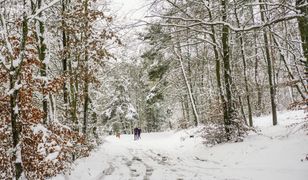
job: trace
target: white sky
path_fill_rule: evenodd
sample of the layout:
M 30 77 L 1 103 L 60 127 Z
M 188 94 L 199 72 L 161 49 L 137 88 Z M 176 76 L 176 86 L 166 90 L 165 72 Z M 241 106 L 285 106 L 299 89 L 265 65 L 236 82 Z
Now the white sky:
M 146 0 L 110 0 L 110 3 L 112 11 L 116 11 L 116 15 L 121 18 L 127 17 L 125 18 L 129 20 L 133 20 L 142 19 L 145 15 L 147 10 L 145 6 L 146 2 Z
M 142 44 L 138 38 L 138 33 L 142 31 L 145 26 L 142 20 L 146 20 L 145 17 L 147 14 L 148 6 L 145 6 L 150 2 L 147 0 L 109 0 L 109 9 L 111 10 L 111 14 L 114 18 L 115 22 L 113 23 L 121 29 L 117 34 L 125 45 L 125 48 L 120 50 L 118 49 L 114 49 L 115 51 L 111 51 L 118 59 L 125 60 L 129 60 L 137 56 L 141 53 L 141 49 L 143 49 Z

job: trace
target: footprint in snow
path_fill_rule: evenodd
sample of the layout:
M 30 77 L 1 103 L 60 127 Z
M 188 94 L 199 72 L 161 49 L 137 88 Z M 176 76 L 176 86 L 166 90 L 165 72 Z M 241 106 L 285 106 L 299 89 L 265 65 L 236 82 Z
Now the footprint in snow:
M 137 170 L 136 169 L 130 169 L 132 178 L 133 177 L 137 177 L 141 175 L 137 172 Z
M 103 174 L 107 175 L 111 175 L 114 171 L 115 169 L 111 164 L 108 168 L 103 171 Z
M 132 165 L 132 161 L 128 161 L 127 160 L 126 165 L 130 167 Z
M 139 161 L 141 162 L 143 160 L 138 157 L 134 156 L 132 160 Z

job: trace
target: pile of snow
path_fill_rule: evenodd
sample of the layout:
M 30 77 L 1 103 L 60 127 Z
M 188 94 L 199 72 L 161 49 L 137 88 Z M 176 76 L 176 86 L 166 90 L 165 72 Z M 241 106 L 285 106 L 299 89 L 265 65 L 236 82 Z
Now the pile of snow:
M 303 129 L 299 128 L 303 122 L 307 123 L 306 114 L 302 111 L 294 111 L 292 112 L 280 112 L 278 115 L 278 126 L 271 126 L 271 116 L 267 116 L 254 118 L 254 123 L 259 130 L 258 133 L 252 132 L 245 138 L 243 142 L 219 144 L 212 147 L 206 147 L 203 143 L 200 130 L 204 127 L 199 127 L 176 132 L 172 131 L 160 133 L 145 133 L 141 134 L 141 140 L 133 141 L 133 135 L 123 135 L 119 138 L 112 136 L 107 137 L 104 144 L 95 152 L 94 151 L 90 157 L 78 160 L 74 166 L 70 175 L 59 175 L 52 180 L 60 180 L 69 179 L 73 180 L 84 179 L 94 180 L 105 179 L 115 180 L 120 179 L 151 179 L 155 180 L 168 179 L 234 179 L 245 180 L 250 179 L 261 180 L 270 180 L 274 179 L 285 180 L 295 179 L 298 180 L 306 180 L 308 176 L 308 160 L 305 159 L 308 152 L 308 138 L 307 134 Z

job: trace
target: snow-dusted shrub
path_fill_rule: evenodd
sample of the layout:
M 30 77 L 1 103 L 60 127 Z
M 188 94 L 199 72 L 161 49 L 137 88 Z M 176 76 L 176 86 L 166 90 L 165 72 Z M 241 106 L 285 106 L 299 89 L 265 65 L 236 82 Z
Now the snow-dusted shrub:
M 21 160 L 25 176 L 29 179 L 46 179 L 46 177 L 50 177 L 55 175 L 68 168 L 73 159 L 72 155 L 79 156 L 87 155 L 88 149 L 85 143 L 85 138 L 80 134 L 63 125 L 58 122 L 51 122 L 46 124 L 42 123 L 44 114 L 41 110 L 35 107 L 31 94 L 31 88 L 33 84 L 29 85 L 28 87 L 20 92 L 20 106 L 22 127 L 20 144 L 21 152 Z M 57 79 L 45 85 L 42 93 L 55 92 L 61 88 L 63 80 Z
M 44 179 L 55 175 L 68 168 L 73 159 L 72 155 L 84 156 L 88 154 L 89 150 L 84 137 L 78 133 L 63 125 L 58 122 L 43 122 L 45 114 L 43 110 L 37 107 L 37 100 L 33 94 L 45 95 L 58 92 L 62 87 L 64 79 L 60 77 L 49 81 L 45 84 L 46 81 L 34 77 L 35 71 L 41 66 L 41 62 L 34 58 L 26 58 L 20 66 L 19 76 L 18 76 L 13 89 L 8 88 L 0 92 L 0 168 L 0 179 L 13 179 L 16 175 L 15 164 L 20 164 L 22 172 L 27 179 Z M 8 87 L 10 81 L 8 73 L 4 73 L 0 78 L 0 87 Z M 12 108 L 12 97 L 15 98 L 15 107 Z M 33 49 L 28 49 L 29 53 L 36 51 Z M 14 133 L 18 135 L 18 137 L 13 136 Z M 13 120 L 12 114 L 15 116 Z M 0 69 L 2 73 L 4 70 Z M 13 127 L 13 121 L 15 124 Z
M 207 123 L 203 129 L 202 137 L 204 138 L 204 144 L 211 146 L 217 144 L 221 143 L 226 142 L 226 136 L 224 128 L 222 124 L 218 124 L 210 123 L 208 125 Z
M 22 131 L 23 137 L 21 143 L 21 158 L 25 176 L 29 179 L 46 179 L 46 177 L 51 177 L 68 168 L 72 160 L 72 154 L 75 150 L 73 144 L 78 143 L 77 140 L 78 135 L 74 132 L 68 128 L 63 126 L 60 124 L 53 123 L 46 126 L 39 124 L 34 125 L 24 126 Z M 73 140 L 76 139 L 76 142 Z
M 240 142 L 244 140 L 243 139 L 247 134 L 249 130 L 254 130 L 254 129 L 248 126 L 244 120 L 245 119 L 234 117 L 231 121 L 231 125 L 229 127 L 230 131 L 228 135 L 227 133 L 227 139 L 230 141 L 236 142 Z
M 238 117 L 234 115 L 230 125 L 226 128 L 222 121 L 223 120 L 211 122 L 206 123 L 203 129 L 203 133 L 202 136 L 204 139 L 204 143 L 207 145 L 213 145 L 226 142 L 241 142 L 246 135 L 249 130 L 253 130 L 253 128 L 247 126 L 244 120 L 240 118 L 235 118 Z M 227 130 L 228 128 L 229 132 L 227 134 Z
M 187 129 L 189 127 L 189 123 L 183 118 L 182 118 L 178 120 L 178 128 L 181 129 Z

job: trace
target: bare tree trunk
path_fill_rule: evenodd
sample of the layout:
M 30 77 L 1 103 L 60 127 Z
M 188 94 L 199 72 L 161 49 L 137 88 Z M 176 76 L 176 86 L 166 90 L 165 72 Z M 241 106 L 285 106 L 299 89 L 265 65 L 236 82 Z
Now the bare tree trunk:
M 213 46 L 214 53 L 215 59 L 215 70 L 217 86 L 219 93 L 220 98 L 222 106 L 224 121 L 225 124 L 226 120 L 226 119 L 228 112 L 226 100 L 223 92 L 221 80 L 221 67 L 219 53 L 217 45 L 218 45 L 217 42 L 215 34 L 216 34 L 215 30 L 213 25 L 210 26 L 212 34 L 210 36 L 212 40 L 214 45 Z M 209 15 L 209 19 L 212 20 L 212 13 L 210 9 L 208 7 Z M 224 130 L 228 133 L 230 131 L 227 129 Z
M 13 145 L 14 151 L 13 158 L 16 160 L 17 158 L 17 151 L 18 145 L 20 141 L 20 135 L 21 129 L 20 122 L 18 122 L 18 112 L 15 112 L 15 108 L 19 105 L 17 104 L 19 91 L 18 90 L 14 90 L 14 91 L 10 96 L 10 105 L 11 121 L 12 131 Z M 23 170 L 22 167 L 21 162 L 16 162 L 15 160 L 14 166 L 15 164 L 15 174 L 16 180 L 20 177 Z M 11 72 L 13 72 L 11 76 L 10 74 L 10 89 L 14 89 L 14 87 L 17 81 L 17 77 L 14 75 L 16 69 L 14 69 L 12 64 Z
M 83 126 L 82 130 L 85 135 L 86 133 L 87 127 L 88 115 L 87 117 L 88 111 L 89 99 L 88 90 L 89 86 L 88 88 L 88 77 L 86 77 L 86 79 L 84 83 L 84 87 L 85 85 L 84 90 L 84 113 L 83 122 Z
M 72 63 L 73 62 L 69 61 L 68 66 L 69 70 L 69 74 L 70 78 L 69 77 L 70 87 L 70 106 L 70 112 L 72 121 L 74 125 L 74 130 L 78 130 L 78 122 L 77 111 L 78 89 L 78 80 L 76 79 L 76 75 L 72 68 Z M 77 60 L 78 62 L 78 58 L 77 56 Z
M 28 32 L 28 21 L 26 16 L 26 12 L 23 13 L 22 30 L 22 34 L 20 48 L 20 63 L 18 67 L 14 67 L 13 63 L 13 59 L 11 62 L 10 77 L 10 89 L 14 89 L 13 93 L 10 96 L 10 102 L 11 120 L 12 130 L 13 146 L 14 150 L 13 159 L 15 159 L 14 166 L 15 164 L 15 176 L 16 180 L 18 180 L 23 172 L 22 163 L 15 160 L 17 159 L 18 148 L 20 141 L 20 134 L 22 126 L 20 121 L 19 123 L 18 120 L 18 112 L 16 112 L 16 109 L 18 105 L 18 100 L 19 90 L 14 88 L 17 83 L 18 79 L 18 75 L 20 71 L 21 65 L 22 67 L 22 62 L 24 58 L 24 54 Z M 24 8 L 26 5 L 26 1 L 24 0 L 23 3 Z
M 307 7 L 308 0 L 296 0 L 296 5 L 298 10 L 301 10 L 299 11 L 305 15 L 303 16 L 298 18 L 298 24 L 301 37 L 302 43 L 303 52 L 305 60 L 303 62 L 305 65 L 305 75 L 308 77 L 308 29 L 308 5 Z M 306 85 L 308 82 L 308 78 L 307 79 L 306 77 Z M 306 2 L 306 6 L 305 4 Z
M 192 95 L 191 87 L 188 81 L 188 80 L 185 70 L 182 59 L 181 55 L 177 53 L 175 49 L 174 50 L 174 51 L 180 63 L 181 68 L 184 79 L 187 89 L 189 96 L 193 111 L 194 117 L 195 115 L 195 121 L 194 119 L 195 126 L 198 126 L 199 124 L 199 118 L 195 103 L 194 99 Z
M 83 126 L 82 130 L 84 135 L 86 135 L 87 127 L 88 115 L 89 97 L 89 80 L 88 59 L 88 50 L 86 45 L 85 48 L 85 72 L 84 89 L 84 109 Z M 86 21 L 85 28 L 85 40 L 84 40 L 87 45 L 88 37 L 88 21 Z M 85 14 L 88 19 L 88 0 L 85 0 L 84 4 Z
M 247 126 L 247 121 L 244 109 L 242 101 L 242 97 L 239 95 L 238 97 L 241 111 L 243 118 Z
M 191 63 L 190 63 L 190 59 L 188 60 L 188 77 L 187 77 L 187 80 L 188 80 L 187 82 L 188 82 L 191 90 L 191 96 L 192 96 L 193 101 L 195 105 L 195 108 L 196 108 L 196 112 L 198 112 L 198 109 L 197 109 L 197 101 L 195 95 L 194 95 L 194 87 L 192 83 L 193 80 L 192 80 L 192 73 L 191 73 Z M 199 120 L 198 119 L 201 119 L 199 117 L 197 117 L 198 116 L 198 113 L 193 113 L 194 116 L 194 121 L 196 126 L 198 126 L 196 125 L 196 122 L 198 122 L 197 124 L 199 124 Z M 195 111 L 194 109 L 192 109 L 193 110 L 193 112 Z M 192 108 L 194 108 L 192 105 Z M 197 115 L 197 116 L 196 116 Z
M 56 102 L 54 97 L 50 92 L 49 95 L 49 100 L 50 104 L 49 102 L 50 106 L 50 113 L 49 113 L 51 117 L 50 119 L 54 120 L 57 119 L 56 114 L 57 116 L 56 111 Z
M 264 28 L 263 31 L 263 36 L 264 40 L 266 57 L 267 65 L 268 78 L 269 82 L 270 96 L 272 113 L 272 117 L 273 125 L 277 125 L 277 114 L 275 98 L 276 98 L 276 94 L 274 85 L 273 81 L 273 77 L 272 72 L 273 74 L 272 61 L 270 55 L 270 51 L 268 41 L 267 31 Z M 265 9 L 264 5 L 260 4 L 261 17 L 261 21 L 264 22 L 265 22 Z M 259 0 L 260 3 L 264 2 L 262 1 L 264 0 Z
M 247 73 L 246 60 L 244 44 L 244 42 L 243 38 L 244 34 L 242 33 L 240 33 L 239 36 L 241 51 L 242 60 L 243 64 L 243 72 L 245 85 L 246 95 L 246 99 L 248 108 L 248 112 L 249 126 L 253 126 L 252 114 L 252 110 L 250 100 L 250 93 L 248 85 Z M 240 24 L 240 23 L 236 9 L 235 7 L 235 15 L 238 26 L 239 28 Z M 241 100 L 241 97 L 239 97 L 239 100 Z M 245 117 L 245 121 L 246 123 L 246 119 Z
M 40 74 L 43 78 L 44 81 L 43 86 L 45 88 L 47 84 L 47 74 L 46 70 L 47 66 L 45 61 L 45 57 L 46 53 L 45 54 L 46 49 L 46 45 L 44 41 L 44 32 L 45 30 L 43 22 L 40 20 L 38 20 L 39 32 L 36 32 L 36 38 L 38 42 L 37 48 L 38 50 L 39 55 L 39 59 L 42 63 L 42 67 L 40 69 Z M 43 121 L 44 125 L 45 124 L 47 123 L 48 111 L 48 95 L 45 89 L 43 91 L 43 102 L 42 100 L 44 114 Z M 37 8 L 35 9 L 40 9 L 42 4 L 42 2 L 41 0 L 37 0 Z M 38 16 L 41 17 L 42 17 L 42 13 L 39 13 Z
M 67 6 L 67 2 L 66 0 L 62 0 L 62 33 L 62 38 L 63 52 L 64 50 L 62 62 L 63 74 L 66 75 L 67 71 L 67 64 L 68 50 L 67 43 L 68 37 L 65 28 L 64 13 L 65 15 L 66 11 L 65 7 Z M 63 97 L 66 108 L 65 108 L 67 111 L 68 97 L 67 85 L 65 81 L 63 84 Z
M 14 175 L 17 180 L 20 177 L 23 170 L 21 162 L 16 162 L 18 151 L 18 145 L 20 141 L 21 124 L 18 120 L 19 111 L 18 110 L 18 101 L 19 89 L 15 87 L 19 82 L 18 79 L 19 69 L 22 65 L 20 63 L 19 66 L 15 67 L 13 63 L 14 59 L 14 53 L 11 45 L 8 38 L 9 37 L 8 33 L 7 24 L 5 19 L 4 14 L 0 14 L 0 24 L 3 28 L 4 36 L 6 47 L 9 53 L 8 57 L 10 62 L 10 65 L 9 70 L 6 66 L 2 64 L 5 69 L 10 71 L 9 72 L 9 89 L 13 92 L 9 94 L 10 104 L 10 116 L 12 136 L 12 150 L 13 148 L 12 156 L 14 161 L 11 163 L 14 165 L 15 171 L 13 175 Z M 20 48 L 20 57 L 17 57 L 22 61 L 24 56 L 24 52 L 26 41 L 28 29 L 27 28 L 27 21 L 24 14 L 23 13 L 22 30 L 22 36 Z M 25 3 L 24 1 L 24 5 L 25 7 Z
M 232 100 L 231 85 L 232 85 L 231 72 L 230 60 L 229 43 L 229 30 L 227 26 L 223 24 L 222 31 L 222 44 L 223 56 L 224 74 L 224 78 L 226 97 L 226 105 L 227 111 L 224 118 L 225 127 L 226 133 L 230 133 L 230 128 L 229 126 L 231 125 L 232 113 L 234 112 Z M 222 10 L 222 21 L 227 22 L 227 2 L 226 0 L 222 0 L 221 2 Z
M 255 58 L 254 69 L 254 79 L 256 87 L 257 103 L 255 107 L 256 112 L 257 114 L 255 115 L 259 116 L 261 115 L 263 111 L 262 104 L 262 91 L 263 91 L 259 81 L 259 61 L 260 59 L 258 57 L 257 38 L 257 32 L 255 29 L 254 31 L 253 37 L 254 41 L 254 54 Z M 255 16 L 253 11 L 253 7 L 251 5 L 250 10 L 250 12 L 252 17 L 252 21 L 254 25 L 255 23 Z

